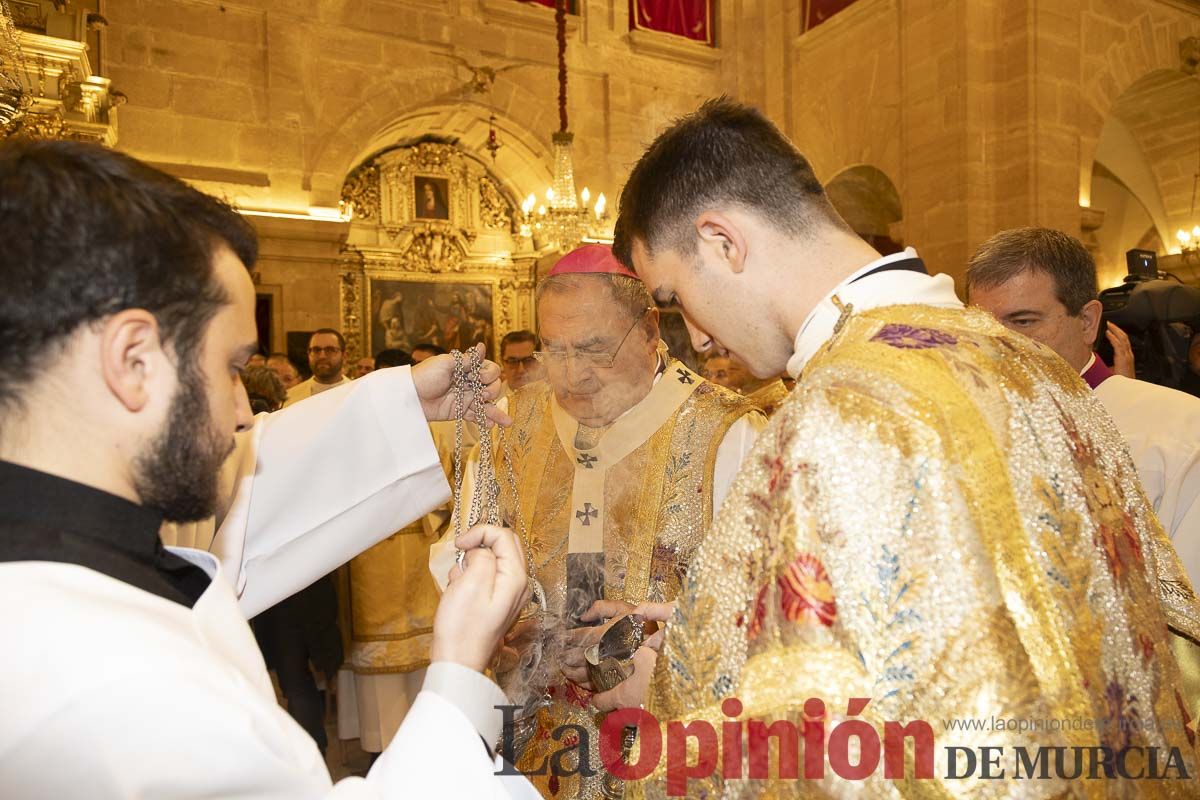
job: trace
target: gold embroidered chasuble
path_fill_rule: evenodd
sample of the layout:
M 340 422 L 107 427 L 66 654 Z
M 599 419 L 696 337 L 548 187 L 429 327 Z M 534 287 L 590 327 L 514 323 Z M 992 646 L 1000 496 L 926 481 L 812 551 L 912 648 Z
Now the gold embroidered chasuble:
M 558 405 L 547 382 L 537 382 L 510 394 L 509 412 L 515 424 L 504 432 L 496 457 L 506 521 L 515 526 L 519 518 L 529 535 L 535 574 L 546 590 L 550 615 L 571 621 L 600 597 L 632 602 L 673 600 L 696 548 L 711 524 L 714 467 L 718 448 L 731 425 L 743 415 L 755 412 L 748 400 L 703 379 L 676 360 L 668 360 L 663 374 L 644 400 L 603 430 L 584 429 Z M 552 754 L 579 742 L 571 733 L 561 742 L 550 737 L 560 725 L 580 725 L 588 734 L 589 763 L 596 773 L 593 777 L 542 775 L 529 777 L 545 796 L 601 798 L 607 778 L 608 791 L 620 796 L 621 788 L 599 766 L 597 724 L 602 717 L 588 712 L 590 694 L 553 670 L 545 690 L 551 705 L 538 711 L 538 727 L 517 766 L 528 773 Z M 504 476 L 503 449 L 507 448 L 519 494 L 514 498 Z M 545 658 L 554 661 L 555 643 L 546 641 Z M 577 752 L 567 762 L 578 765 Z
M 1112 422 L 1069 366 L 1046 348 L 1008 332 L 983 311 L 892 305 L 843 316 L 833 337 L 806 367 L 796 388 L 756 441 L 687 576 L 659 658 L 648 707 L 661 723 L 707 719 L 721 732 L 723 699 L 735 697 L 743 704 L 742 720 L 791 720 L 803 731 L 803 705 L 809 697 L 825 701 L 825 737 L 848 717 L 849 698 L 871 699 L 858 715 L 883 735 L 883 721 L 928 721 L 936 743 L 933 779 L 915 779 L 912 752 L 906 758 L 906 779 L 885 780 L 883 761 L 866 781 L 836 778 L 825 761 L 823 780 L 723 780 L 720 757 L 712 777 L 688 781 L 686 797 L 863 797 L 867 798 L 1028 797 L 1197 797 L 1196 700 L 1186 698 L 1172 646 L 1191 648 L 1200 635 L 1196 597 L 1142 492 L 1134 466 Z M 1036 747 L 1160 747 L 1159 768 L 1176 747 L 1192 780 L 1058 780 L 1012 780 L 1016 746 Z M 947 780 L 947 747 L 1000 746 L 1008 780 Z M 1041 720 L 1047 727 L 1028 731 L 953 729 L 949 720 Z M 656 798 L 667 796 L 662 767 L 631 794 Z
M 747 399 L 763 412 L 766 416 L 770 417 L 788 397 L 788 391 L 782 380 L 776 379 L 746 395 Z

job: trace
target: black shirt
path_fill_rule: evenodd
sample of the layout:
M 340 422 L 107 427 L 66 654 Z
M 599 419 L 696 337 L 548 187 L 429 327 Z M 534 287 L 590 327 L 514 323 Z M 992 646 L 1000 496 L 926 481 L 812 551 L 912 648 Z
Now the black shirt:
M 158 533 L 163 520 L 161 513 L 99 490 L 75 482 L 0 460 L 0 562 L 38 561 L 77 564 L 190 608 L 211 583 L 207 572 L 164 549 Z

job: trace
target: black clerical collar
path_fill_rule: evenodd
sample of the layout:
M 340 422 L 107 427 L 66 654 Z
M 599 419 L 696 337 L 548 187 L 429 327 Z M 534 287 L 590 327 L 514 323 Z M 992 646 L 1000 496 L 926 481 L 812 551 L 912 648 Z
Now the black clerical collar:
M 913 256 L 906 258 L 890 261 L 880 265 L 854 278 L 850 283 L 855 283 L 870 276 L 889 271 L 909 271 L 929 275 L 925 264 L 921 258 Z
M 98 540 L 109 546 L 148 558 L 153 557 L 161 546 L 159 531 L 163 521 L 162 513 L 100 490 L 60 477 L 0 460 L 0 505 L 8 519 L 15 523 L 32 523 L 41 527 L 67 531 Z
M 89 486 L 12 463 L 0 460 L 0 562 L 45 561 L 77 564 L 191 607 L 210 582 L 207 573 L 163 549 L 159 533 L 163 520 L 162 513 Z

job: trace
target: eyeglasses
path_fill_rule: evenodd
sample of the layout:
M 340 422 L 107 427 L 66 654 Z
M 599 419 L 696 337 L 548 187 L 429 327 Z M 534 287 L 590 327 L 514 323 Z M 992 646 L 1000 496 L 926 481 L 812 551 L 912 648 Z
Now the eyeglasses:
M 342 352 L 342 348 L 335 346 L 330 346 L 326 347 L 309 347 L 307 352 L 311 355 L 323 355 L 321 354 L 331 355 Z
M 522 366 L 527 369 L 532 369 L 537 362 L 537 354 L 535 353 L 522 358 L 512 357 L 506 357 L 502 359 L 505 365 L 514 368 L 518 366 Z
M 646 315 L 654 307 L 647 307 L 628 330 L 615 349 L 609 352 L 570 352 L 558 349 L 535 352 L 534 357 L 551 369 L 560 369 L 570 360 L 574 360 L 588 368 L 611 369 L 623 345 L 635 328 L 639 325 Z

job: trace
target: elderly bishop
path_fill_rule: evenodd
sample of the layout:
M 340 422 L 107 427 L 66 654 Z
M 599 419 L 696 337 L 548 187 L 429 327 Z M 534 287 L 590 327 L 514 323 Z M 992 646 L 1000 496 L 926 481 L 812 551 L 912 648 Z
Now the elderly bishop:
M 517 763 L 546 796 L 583 797 L 620 796 L 623 786 L 600 766 L 598 725 L 602 720 L 589 705 L 591 687 L 582 668 L 582 648 L 597 641 L 605 627 L 589 627 L 598 613 L 587 613 L 594 601 L 671 601 L 681 588 L 681 580 L 742 459 L 766 421 L 748 400 L 700 377 L 666 352 L 659 337 L 659 312 L 642 282 L 614 258 L 609 247 L 589 244 L 564 256 L 537 289 L 537 309 L 547 378 L 510 393 L 508 410 L 514 421 L 494 456 L 506 518 L 526 533 L 532 572 L 546 590 L 548 613 L 536 630 L 518 635 L 524 669 L 501 663 L 496 669 L 510 697 L 534 696 L 543 699 L 531 737 Z M 454 554 L 452 530 L 433 550 L 430 565 L 443 584 Z

